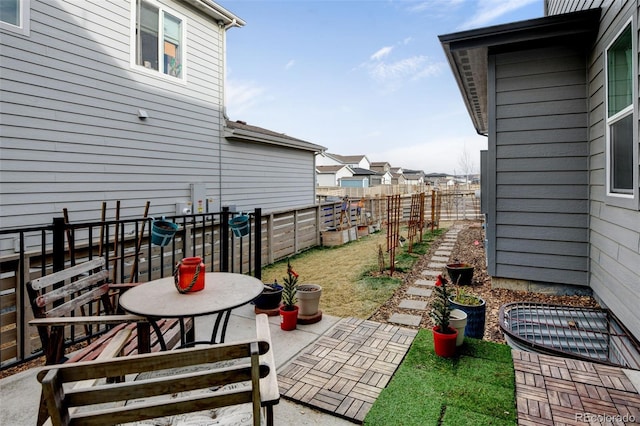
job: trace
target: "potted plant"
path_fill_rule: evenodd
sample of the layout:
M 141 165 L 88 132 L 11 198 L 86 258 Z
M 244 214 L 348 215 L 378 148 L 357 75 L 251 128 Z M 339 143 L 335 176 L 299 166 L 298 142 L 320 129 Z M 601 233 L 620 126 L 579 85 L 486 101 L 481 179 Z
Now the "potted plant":
M 268 310 L 274 310 L 279 307 L 282 299 L 282 295 L 283 287 L 277 283 L 277 279 L 272 283 L 264 284 L 264 288 L 262 292 L 253 302 L 256 309 L 261 311 Z
M 467 314 L 467 323 L 465 327 L 465 336 L 475 338 L 482 339 L 485 327 L 486 307 L 485 300 L 468 292 L 462 287 L 457 287 L 454 295 L 450 296 L 451 307 L 455 309 L 459 309 L 463 311 Z
M 450 299 L 450 293 L 447 287 L 447 280 L 440 275 L 437 276 L 435 291 L 435 297 L 431 305 L 431 317 L 434 319 L 435 325 L 432 329 L 434 342 L 434 348 L 437 355 L 444 357 L 452 357 L 456 352 L 457 329 L 450 327 L 450 316 L 451 312 Z
M 457 259 L 455 263 L 451 263 L 446 265 L 447 272 L 453 284 L 458 285 L 471 285 L 473 277 L 474 270 L 474 266 L 468 263 L 458 262 Z
M 279 309 L 281 321 L 281 329 L 286 331 L 293 330 L 296 328 L 298 313 L 298 308 L 295 304 L 297 300 L 296 293 L 297 295 L 297 290 L 298 274 L 293 269 L 288 260 L 287 267 L 287 275 L 284 279 L 284 283 L 282 291 L 282 304 Z

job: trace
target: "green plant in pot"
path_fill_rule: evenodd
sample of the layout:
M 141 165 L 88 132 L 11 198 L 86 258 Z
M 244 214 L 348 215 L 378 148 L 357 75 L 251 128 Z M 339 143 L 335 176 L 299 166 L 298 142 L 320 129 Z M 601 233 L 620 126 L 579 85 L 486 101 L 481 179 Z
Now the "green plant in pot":
M 465 327 L 465 336 L 473 338 L 482 339 L 484 334 L 486 313 L 486 302 L 480 297 L 471 293 L 464 288 L 459 286 L 456 290 L 454 294 L 450 296 L 451 308 L 461 310 L 467 314 L 467 323 Z
M 297 300 L 298 275 L 291 266 L 290 261 L 287 262 L 287 276 L 283 279 L 282 300 L 282 306 L 279 307 L 281 322 L 281 329 L 289 331 L 296 328 L 298 313 L 298 308 L 295 304 Z
M 451 294 L 447 286 L 448 281 L 439 274 L 436 281 L 435 293 L 435 297 L 431 304 L 431 311 L 430 313 L 436 325 L 432 328 L 434 343 L 434 348 L 437 355 L 444 357 L 451 357 L 455 355 L 456 349 L 457 330 L 450 326 L 451 303 L 450 300 Z

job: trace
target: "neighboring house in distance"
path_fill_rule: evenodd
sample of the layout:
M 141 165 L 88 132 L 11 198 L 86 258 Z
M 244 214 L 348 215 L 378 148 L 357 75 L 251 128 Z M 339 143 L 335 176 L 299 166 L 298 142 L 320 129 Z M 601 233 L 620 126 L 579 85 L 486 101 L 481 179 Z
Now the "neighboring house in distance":
M 224 112 L 225 76 L 224 42 L 228 29 L 245 25 L 243 20 L 210 0 L 121 0 L 110 2 L 10 0 L 2 2 L 4 22 L 0 22 L 0 107 L 2 111 L 0 158 L 0 220 L 3 228 L 48 224 L 67 207 L 72 221 L 99 220 L 102 201 L 108 201 L 110 210 L 121 199 L 123 217 L 141 216 L 146 200 L 151 201 L 150 216 L 175 215 L 177 202 L 207 200 L 211 212 L 234 204 L 239 211 L 261 207 L 265 210 L 315 204 L 315 153 L 325 149 L 320 146 L 263 129 L 226 120 Z
M 446 185 L 447 180 L 451 177 L 450 175 L 443 173 L 430 173 L 425 175 L 425 182 L 429 183 L 431 186 L 438 187 L 441 185 Z
M 342 155 L 327 153 L 327 157 L 331 158 L 332 160 L 337 162 L 341 164 L 347 165 L 352 168 L 371 169 L 371 164 L 366 156 L 367 155 Z
M 359 168 L 355 167 L 350 169 L 353 170 L 353 177 L 346 177 L 341 179 L 340 184 L 341 187 L 361 187 L 365 188 L 371 186 L 371 182 L 373 177 L 377 176 L 377 172 L 367 169 Z
M 578 1 L 546 0 L 544 18 L 442 35 L 440 39 L 476 130 L 488 137 L 488 150 L 481 155 L 482 212 L 486 214 L 488 272 L 492 277 L 492 285 L 534 290 L 556 288 L 581 291 L 587 285 L 599 301 L 610 309 L 636 337 L 640 338 L 640 201 L 638 57 L 639 11 L 637 0 L 603 1 Z
M 424 171 L 420 170 L 414 170 L 404 169 L 403 174 L 405 178 L 405 183 L 411 185 L 422 185 L 424 182 L 424 175 L 425 177 Z
M 403 174 L 403 169 L 400 167 L 393 167 L 388 171 L 390 172 L 392 177 L 391 179 L 391 183 L 395 185 L 401 185 L 406 184 L 406 180 Z
M 353 172 L 349 166 L 343 165 L 329 165 L 325 166 L 316 166 L 316 171 L 317 185 L 325 187 L 335 187 L 340 186 L 340 183 L 343 178 L 349 178 L 353 176 Z
M 316 154 L 316 158 L 315 160 L 316 166 L 327 166 L 346 165 L 337 159 L 335 154 L 332 154 L 324 151 Z
M 377 172 L 378 175 L 372 176 L 371 185 L 390 185 L 392 181 L 391 166 L 388 162 L 372 162 L 370 167 L 373 171 Z

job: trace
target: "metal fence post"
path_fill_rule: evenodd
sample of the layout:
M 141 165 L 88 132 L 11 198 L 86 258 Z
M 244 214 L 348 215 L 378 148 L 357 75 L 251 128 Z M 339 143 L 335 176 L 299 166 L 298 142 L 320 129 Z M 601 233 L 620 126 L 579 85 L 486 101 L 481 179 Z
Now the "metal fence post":
M 254 274 L 255 278 L 261 279 L 261 270 L 262 262 L 261 258 L 262 250 L 262 235 L 261 229 L 262 209 L 257 207 L 254 211 Z
M 52 258 L 53 273 L 64 269 L 65 261 L 65 246 L 64 242 L 65 238 L 65 223 L 63 217 L 57 217 L 53 219 L 53 227 Z
M 221 272 L 229 272 L 229 206 L 222 207 L 221 224 L 221 257 L 220 264 Z

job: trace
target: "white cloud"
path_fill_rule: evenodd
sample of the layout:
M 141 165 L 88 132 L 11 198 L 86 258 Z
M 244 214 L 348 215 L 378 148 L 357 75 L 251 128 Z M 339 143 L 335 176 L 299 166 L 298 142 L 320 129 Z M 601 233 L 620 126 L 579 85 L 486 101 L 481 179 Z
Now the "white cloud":
M 446 13 L 446 9 L 452 9 L 457 7 L 465 2 L 465 0 L 427 0 L 411 5 L 407 10 L 412 13 L 418 13 L 427 11 L 432 12 L 442 13 Z
M 238 115 L 245 113 L 253 107 L 259 104 L 265 92 L 264 88 L 256 85 L 251 82 L 241 82 L 228 79 L 226 83 L 226 99 L 228 110 Z
M 392 46 L 388 46 L 380 49 L 369 57 L 372 60 L 377 60 L 379 61 L 390 54 L 393 49 L 393 47 Z
M 415 80 L 439 73 L 442 68 L 443 64 L 439 64 L 429 63 L 429 57 L 420 55 L 403 59 L 393 62 L 381 62 L 370 63 L 366 65 L 369 70 L 370 75 L 378 82 L 383 82 L 393 80 L 411 79 Z
M 294 61 L 293 59 L 288 62 L 287 63 L 284 68 L 286 69 L 284 70 L 289 70 L 291 68 L 295 65 L 295 59 Z
M 478 0 L 475 14 L 461 25 L 459 29 L 465 29 L 486 26 L 503 15 L 539 1 L 540 0 Z

